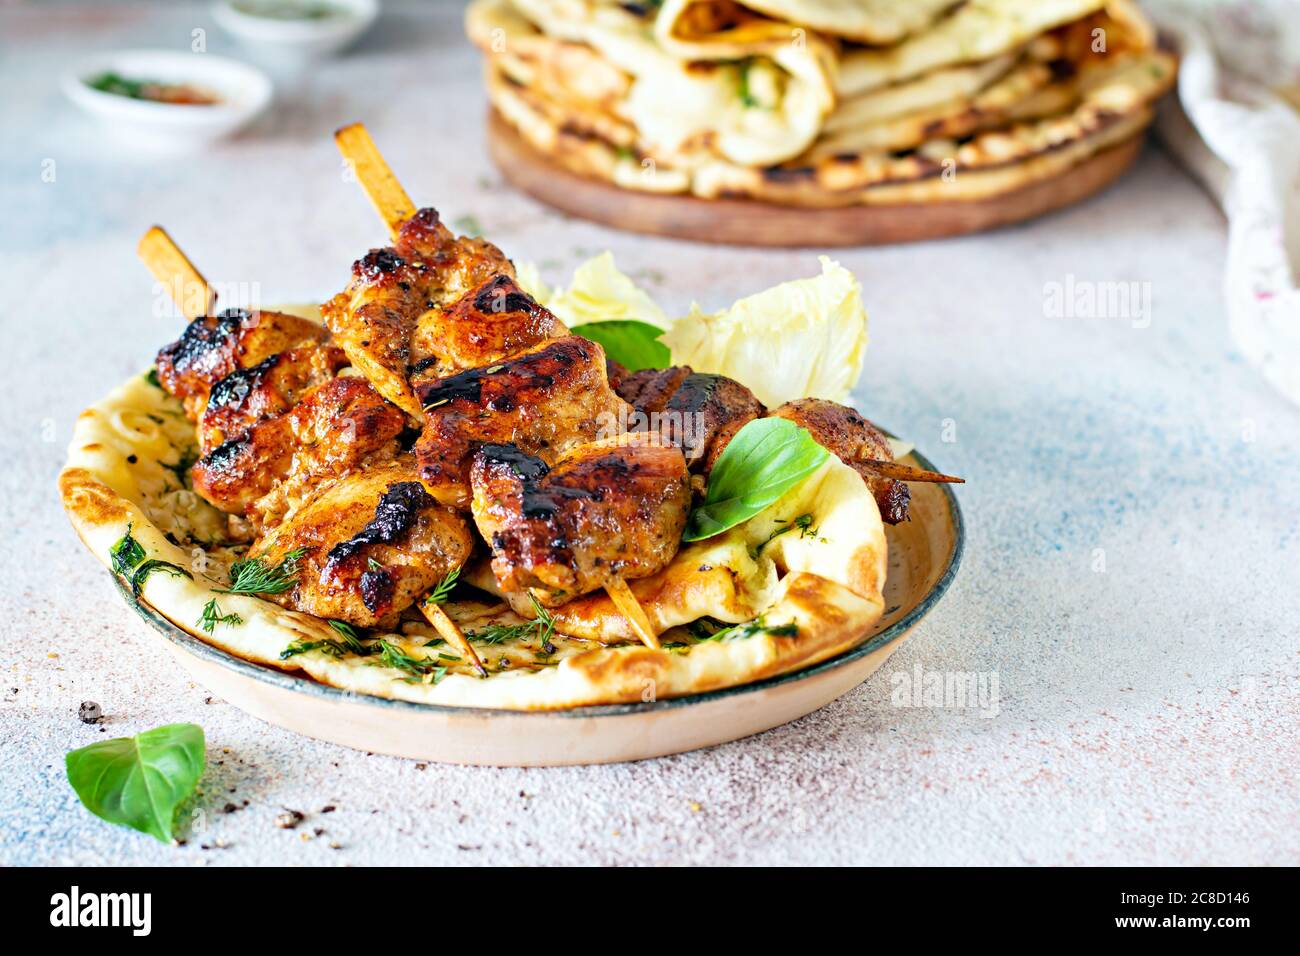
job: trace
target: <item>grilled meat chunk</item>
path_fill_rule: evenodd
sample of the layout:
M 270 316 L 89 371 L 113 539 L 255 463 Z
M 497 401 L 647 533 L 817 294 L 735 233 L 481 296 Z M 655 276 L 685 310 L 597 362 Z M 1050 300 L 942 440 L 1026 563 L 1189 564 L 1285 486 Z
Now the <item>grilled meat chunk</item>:
M 406 415 L 383 399 L 363 378 L 347 376 L 331 379 L 310 392 L 287 413 L 256 423 L 240 436 L 227 441 L 199 459 L 190 471 L 195 491 L 222 510 L 243 515 L 259 528 L 279 521 L 324 482 L 396 456 L 399 436 L 406 424 Z
M 854 410 L 830 401 L 810 398 L 790 402 L 772 411 L 771 416 L 785 418 L 808 430 L 813 438 L 860 474 L 875 498 L 883 520 L 890 524 L 897 524 L 907 519 L 911 492 L 903 481 L 879 475 L 861 463 L 872 461 L 893 462 L 893 455 L 886 436 L 869 421 Z
M 625 373 L 611 380 L 618 394 L 638 411 L 649 413 L 662 410 L 682 383 L 694 371 L 688 366 L 673 366 L 662 369 L 647 369 Z
M 568 330 L 559 319 L 524 292 L 509 275 L 499 274 L 479 285 L 444 308 L 432 309 L 419 317 L 411 342 L 411 383 L 413 387 L 468 369 L 481 367 L 519 355 L 551 339 L 569 335 Z
M 411 338 L 421 314 L 450 302 L 497 274 L 513 275 L 513 265 L 496 247 L 482 239 L 454 236 L 440 220 L 436 209 L 420 209 L 402 227 L 395 246 L 371 250 L 353 265 L 350 285 L 322 308 L 327 325 L 356 368 L 370 380 L 380 394 L 417 419 L 422 415 L 407 376 L 411 357 Z
M 515 444 L 525 453 L 551 463 L 570 448 L 595 439 L 619 434 L 629 409 L 608 385 L 604 351 L 597 343 L 574 335 L 550 341 L 536 350 L 495 365 L 468 370 L 419 387 L 418 395 L 425 412 L 424 428 L 415 448 L 421 479 L 442 502 L 466 509 L 470 502 L 469 474 L 473 453 L 485 443 Z
M 320 324 L 280 312 L 231 309 L 214 316 L 199 317 L 190 323 L 177 341 L 163 348 L 155 358 L 159 381 L 165 390 L 181 400 L 189 419 L 197 421 L 208 400 L 209 392 L 218 382 L 236 370 L 255 366 L 277 353 L 297 346 L 322 342 L 326 337 L 326 331 Z
M 334 377 L 349 362 L 343 350 L 331 345 L 299 347 L 276 353 L 255 365 L 233 371 L 213 385 L 199 421 L 198 434 L 200 450 L 204 455 L 229 439 L 239 435 L 258 422 L 287 412 L 311 389 Z
M 282 594 L 267 596 L 285 607 L 363 627 L 394 627 L 399 614 L 470 557 L 474 537 L 465 518 L 436 502 L 416 479 L 413 459 L 406 455 L 395 462 L 348 476 L 319 490 L 285 521 L 258 540 L 248 554 L 275 565 L 300 548 L 295 586 Z
M 622 377 L 617 385 L 618 394 L 642 414 L 633 418 L 634 428 L 655 431 L 683 449 L 693 471 L 707 475 L 724 447 L 745 424 L 765 414 L 764 407 L 747 387 L 725 376 L 695 372 L 685 365 L 658 370 L 642 370 Z
M 475 455 L 471 475 L 474 520 L 493 550 L 492 569 L 499 584 L 507 593 L 529 589 L 544 606 L 556 607 L 577 596 L 602 588 L 616 578 L 633 579 L 651 576 L 668 564 L 679 548 L 691 496 L 685 459 L 678 448 L 653 436 L 630 434 L 574 447 L 552 465 L 512 444 L 485 444 Z

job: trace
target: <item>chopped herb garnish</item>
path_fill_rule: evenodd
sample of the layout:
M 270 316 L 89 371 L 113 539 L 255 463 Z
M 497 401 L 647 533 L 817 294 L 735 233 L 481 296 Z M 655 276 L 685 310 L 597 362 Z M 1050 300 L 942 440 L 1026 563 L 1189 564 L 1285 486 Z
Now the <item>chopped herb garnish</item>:
M 551 641 L 555 628 L 555 621 L 553 615 L 541 605 L 537 598 L 530 592 L 529 596 L 535 610 L 536 614 L 533 624 L 536 630 L 540 648 L 546 654 L 554 654 L 556 649 Z
M 553 654 L 556 650 L 551 640 L 555 630 L 555 620 L 552 614 L 539 603 L 536 597 L 529 594 L 537 615 L 532 619 L 519 624 L 509 624 L 491 623 L 479 629 L 464 632 L 466 638 L 479 643 L 493 645 L 515 640 L 521 640 L 531 636 L 537 639 L 540 650 L 545 654 Z
M 438 662 L 438 658 L 421 658 L 412 656 L 398 646 L 380 638 L 377 645 L 380 653 L 380 661 L 376 663 L 406 672 L 413 676 L 405 679 L 411 682 L 420 682 L 428 684 L 437 684 L 448 674 L 448 668 Z
M 342 643 L 353 653 L 361 656 L 365 656 L 374 653 L 374 648 L 363 643 L 353 626 L 344 621 L 329 619 L 328 625 L 341 635 Z
M 157 559 L 149 559 L 140 564 L 135 570 L 131 577 L 131 585 L 133 596 L 138 599 L 141 595 L 144 583 L 151 574 L 160 571 L 174 577 L 184 577 L 192 580 L 193 576 L 189 571 L 173 563 Z
M 348 648 L 340 641 L 329 639 L 322 639 L 311 641 L 300 639 L 293 642 L 279 654 L 279 659 L 285 660 L 298 655 L 312 651 L 319 650 L 332 657 L 341 658 L 348 652 Z
M 753 59 L 745 59 L 738 64 L 739 69 L 738 96 L 741 103 L 745 108 L 754 108 L 759 106 L 760 102 L 751 92 L 749 72 L 753 66 Z
M 212 634 L 217 624 L 226 624 L 230 626 L 236 626 L 243 623 L 242 617 L 234 612 L 223 614 L 214 597 L 204 605 L 198 624 L 205 632 Z
M 812 528 L 812 515 L 805 513 L 775 529 L 765 540 L 750 550 L 751 557 L 757 558 L 764 548 L 774 539 L 793 530 L 799 529 L 801 539 L 818 534 L 818 528 Z
M 298 548 L 286 553 L 277 565 L 269 565 L 259 558 L 242 559 L 233 563 L 230 570 L 231 586 L 225 589 L 217 589 L 219 593 L 258 595 L 256 594 L 279 594 L 290 590 L 296 583 L 299 562 L 306 553 L 307 548 Z
M 318 650 L 338 660 L 349 654 L 364 657 L 371 656 L 381 651 L 377 644 L 365 644 L 353 626 L 343 621 L 331 619 L 326 621 L 332 629 L 340 635 L 339 639 L 326 638 L 315 640 L 300 639 L 292 643 L 279 654 L 282 661 L 307 652 Z
M 189 449 L 179 453 L 178 461 L 174 464 L 159 462 L 162 467 L 172 472 L 176 477 L 181 489 L 189 489 L 190 470 L 198 458 L 197 451 Z
M 131 573 L 146 557 L 146 551 L 132 535 L 132 526 L 129 522 L 126 533 L 110 549 L 110 555 L 112 570 L 123 577 L 129 577 Z
M 143 377 L 147 383 L 161 390 L 163 387 L 160 381 L 157 369 L 155 366 L 149 370 Z
M 797 636 L 798 632 L 797 624 L 792 623 L 771 626 L 765 625 L 763 617 L 759 618 L 753 621 L 728 627 L 715 632 L 703 640 L 720 641 L 730 641 L 746 639 L 761 633 L 765 633 L 774 636 Z
M 509 625 L 495 623 L 489 624 L 481 628 L 465 632 L 466 639 L 491 646 L 524 637 L 533 629 L 533 622 L 528 622 L 523 624 Z
M 457 584 L 461 568 L 457 567 L 450 571 L 426 598 L 425 603 L 430 604 L 441 605 L 447 601 L 451 592 Z

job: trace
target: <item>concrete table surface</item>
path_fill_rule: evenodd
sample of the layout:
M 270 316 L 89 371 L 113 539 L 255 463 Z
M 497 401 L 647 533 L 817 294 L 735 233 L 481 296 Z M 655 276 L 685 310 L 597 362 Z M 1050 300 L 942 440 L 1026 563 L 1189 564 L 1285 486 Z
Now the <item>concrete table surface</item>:
M 281 87 L 276 108 L 244 136 L 196 156 L 158 161 L 126 153 L 60 97 L 57 74 L 90 50 L 151 46 L 185 49 L 201 27 L 212 53 L 235 52 L 203 7 L 138 5 L 0 9 L 0 79 L 6 148 L 0 155 L 0 307 L 6 338 L 0 600 L 0 864 L 699 864 L 708 863 L 1279 864 L 1300 862 L 1296 678 L 1300 623 L 1300 418 L 1231 349 L 1220 292 L 1225 227 L 1219 211 L 1154 145 L 1120 185 L 1084 205 L 1021 228 L 940 243 L 836 253 L 863 281 L 873 340 L 857 397 L 861 408 L 969 482 L 959 493 L 970 531 L 964 566 L 949 595 L 878 675 L 820 712 L 769 733 L 706 751 L 628 765 L 547 770 L 457 768 L 365 755 L 299 737 L 252 719 L 187 680 L 118 598 L 107 574 L 82 550 L 60 510 L 54 483 L 76 413 L 143 366 L 178 326 L 154 315 L 151 282 L 133 251 L 147 225 L 164 223 L 214 281 L 245 284 L 267 302 L 324 298 L 341 288 L 350 262 L 383 234 L 359 189 L 345 180 L 329 133 L 349 120 L 365 120 L 415 198 L 438 206 L 448 221 L 471 215 L 513 258 L 538 262 L 552 283 L 606 247 L 674 312 L 697 299 L 708 308 L 818 268 L 814 251 L 742 251 L 627 235 L 563 218 L 506 188 L 485 157 L 478 58 L 461 36 L 458 4 L 390 4 L 374 30 L 351 53 Z M 184 846 L 170 847 L 95 819 L 81 808 L 63 776 L 66 750 L 175 721 L 197 721 L 206 731 L 211 762 Z M 900 707 L 919 667 L 922 674 L 977 674 L 998 682 L 994 708 Z M 1052 317 L 1051 293 L 1069 284 L 1137 282 L 1138 303 L 1125 318 Z M 77 721 L 78 702 L 97 700 L 107 716 L 103 730 Z M 296 831 L 273 826 L 284 807 L 307 815 Z

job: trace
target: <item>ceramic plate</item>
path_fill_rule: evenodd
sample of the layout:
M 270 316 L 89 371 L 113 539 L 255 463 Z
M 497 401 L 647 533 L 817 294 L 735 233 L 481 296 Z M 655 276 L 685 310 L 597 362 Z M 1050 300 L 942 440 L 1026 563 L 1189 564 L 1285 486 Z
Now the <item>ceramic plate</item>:
M 207 644 L 176 626 L 118 584 L 124 598 L 159 634 L 163 643 L 195 680 L 216 695 L 258 718 L 301 734 L 366 751 L 441 762 L 499 766 L 542 766 L 605 763 L 649 758 L 711 746 L 754 734 L 809 714 L 851 690 L 876 671 L 942 597 L 957 571 L 965 537 L 961 515 L 951 485 L 913 484 L 910 522 L 886 528 L 889 548 L 885 614 L 863 643 L 844 654 L 800 671 L 736 687 L 649 703 L 585 707 L 561 711 L 529 712 L 429 705 L 374 697 L 319 684 L 307 677 L 248 662 Z M 899 460 L 925 470 L 935 466 L 915 451 Z

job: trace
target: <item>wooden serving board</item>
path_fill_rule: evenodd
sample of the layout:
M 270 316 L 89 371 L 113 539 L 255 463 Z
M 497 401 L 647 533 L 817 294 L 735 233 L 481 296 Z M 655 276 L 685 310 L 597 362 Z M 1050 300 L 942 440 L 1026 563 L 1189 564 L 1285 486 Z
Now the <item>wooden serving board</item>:
M 955 236 L 1025 221 L 1081 201 L 1113 182 L 1133 164 L 1142 149 L 1143 133 L 1099 153 L 1055 178 L 1044 180 L 1003 195 L 980 200 L 821 208 L 793 207 L 742 199 L 705 200 L 694 196 L 655 194 L 620 188 L 608 182 L 585 177 L 553 164 L 525 140 L 492 109 L 488 119 L 489 154 L 507 181 L 529 195 L 569 214 L 624 230 L 709 243 L 770 247 L 819 247 L 891 244 Z

